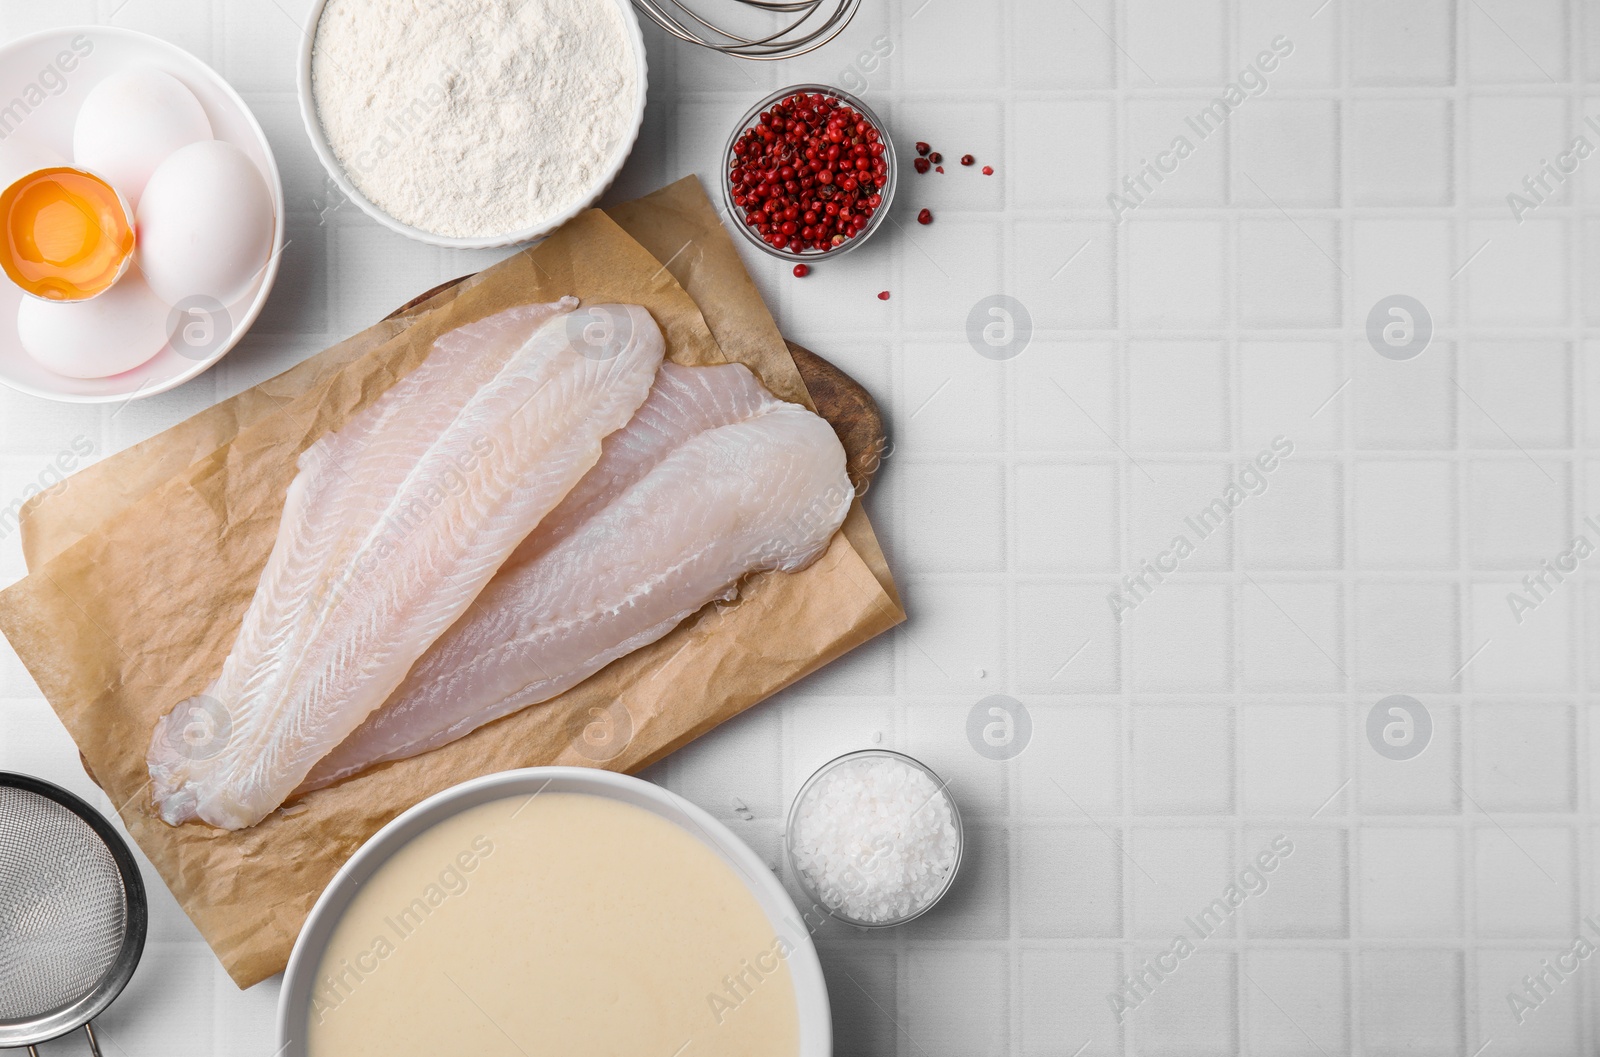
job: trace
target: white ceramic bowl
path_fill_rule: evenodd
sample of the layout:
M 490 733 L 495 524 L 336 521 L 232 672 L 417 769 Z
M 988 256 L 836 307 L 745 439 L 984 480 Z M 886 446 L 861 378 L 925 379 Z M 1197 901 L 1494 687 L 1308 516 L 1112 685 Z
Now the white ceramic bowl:
M 589 192 L 565 212 L 535 227 L 484 237 L 452 237 L 439 235 L 399 221 L 373 203 L 353 183 L 328 142 L 318 114 L 312 87 L 312 57 L 317 31 L 327 0 L 313 0 L 303 39 L 298 70 L 298 95 L 302 120 L 317 157 L 344 196 L 356 203 L 364 212 L 393 231 L 431 245 L 459 249 L 481 249 L 513 246 L 544 238 L 594 204 L 612 184 L 633 149 L 643 123 L 648 73 L 645 47 L 638 19 L 629 0 L 614 0 L 623 18 L 624 26 L 636 64 L 638 88 L 630 132 Z
M 486 802 L 549 791 L 603 796 L 636 806 L 676 824 L 707 846 L 742 877 L 777 935 L 793 946 L 787 961 L 796 995 L 800 1039 L 797 1057 L 830 1057 L 832 1050 L 831 1012 L 824 979 L 808 926 L 777 877 L 751 849 L 707 813 L 667 790 L 634 777 L 583 767 L 543 767 L 504 772 L 474 779 L 440 792 L 398 816 L 367 841 L 336 874 L 313 907 L 291 953 L 280 992 L 276 1057 L 305 1057 L 314 978 L 333 931 L 356 893 L 399 848 L 447 818 Z
M 284 196 L 276 162 L 266 136 L 242 98 L 209 66 L 172 43 L 131 30 L 100 25 L 49 30 L 25 36 L 0 46 L 0 133 L 39 143 L 71 162 L 73 126 L 84 97 L 102 78 L 135 66 L 151 66 L 171 74 L 194 93 L 209 119 L 215 137 L 240 149 L 259 169 L 271 195 L 275 218 L 271 257 L 244 294 L 225 307 L 227 326 L 200 351 L 190 347 L 178 352 L 170 343 L 141 367 L 106 379 L 72 379 L 50 372 L 25 352 L 17 335 L 17 309 L 25 295 L 14 285 L 0 276 L 0 383 L 31 395 L 72 403 L 117 403 L 165 392 L 202 374 L 229 352 L 259 316 L 276 278 L 284 236 Z M 15 119 L 17 103 L 28 98 L 42 100 Z M 61 55 L 74 55 L 73 43 L 78 43 L 78 59 L 63 73 Z

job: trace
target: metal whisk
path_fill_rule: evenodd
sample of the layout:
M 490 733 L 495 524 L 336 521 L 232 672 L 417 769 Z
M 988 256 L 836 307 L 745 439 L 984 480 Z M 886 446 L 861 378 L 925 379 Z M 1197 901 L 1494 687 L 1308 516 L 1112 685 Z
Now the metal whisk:
M 795 57 L 814 51 L 838 36 L 853 18 L 862 0 L 733 0 L 744 6 L 766 12 L 798 16 L 767 36 L 747 37 L 714 24 L 678 0 L 633 0 L 634 6 L 668 33 L 680 40 L 741 58 L 764 61 Z

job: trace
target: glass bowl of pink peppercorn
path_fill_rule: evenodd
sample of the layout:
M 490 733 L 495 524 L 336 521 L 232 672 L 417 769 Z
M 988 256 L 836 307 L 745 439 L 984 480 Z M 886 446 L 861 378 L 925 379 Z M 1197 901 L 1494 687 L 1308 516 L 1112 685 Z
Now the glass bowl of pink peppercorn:
M 892 202 L 896 180 L 895 150 L 883 123 L 863 101 L 839 89 L 816 83 L 789 86 L 761 100 L 744 115 L 729 138 L 722 162 L 721 185 L 732 224 L 752 245 L 776 257 L 805 262 L 846 252 L 864 243 L 885 221 Z

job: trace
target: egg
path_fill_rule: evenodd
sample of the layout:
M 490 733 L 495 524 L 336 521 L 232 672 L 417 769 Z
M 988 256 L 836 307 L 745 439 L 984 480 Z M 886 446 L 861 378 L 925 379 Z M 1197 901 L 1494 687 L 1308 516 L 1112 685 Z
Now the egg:
M 73 131 L 74 164 L 98 174 L 118 189 L 132 203 L 136 204 L 153 172 L 174 152 L 195 142 L 212 139 L 211 124 L 195 94 L 171 75 L 154 67 L 142 67 L 111 75 L 92 87 L 80 108 Z
M 0 190 L 7 188 L 21 178 L 39 170 L 66 166 L 66 159 L 50 148 L 32 140 L 14 134 L 0 141 Z
M 137 263 L 155 294 L 174 306 L 199 296 L 227 305 L 244 295 L 268 261 L 275 225 L 273 203 L 266 182 L 253 162 L 239 149 L 226 142 L 211 140 L 185 146 L 162 163 L 151 177 L 137 208 Z
M 160 300 L 138 274 L 130 272 L 105 292 L 89 300 L 74 302 L 47 301 L 30 297 L 23 298 L 18 311 L 18 331 L 22 346 L 36 361 L 57 374 L 82 379 L 110 377 L 137 368 L 155 356 L 168 343 L 172 309 Z

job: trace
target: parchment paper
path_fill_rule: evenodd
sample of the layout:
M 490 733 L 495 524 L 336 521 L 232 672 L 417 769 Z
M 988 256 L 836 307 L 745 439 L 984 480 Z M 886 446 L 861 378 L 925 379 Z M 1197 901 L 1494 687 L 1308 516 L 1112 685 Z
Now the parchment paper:
M 587 212 L 535 249 L 523 251 L 397 321 L 381 324 L 135 448 L 99 463 L 29 508 L 26 526 L 30 576 L 0 594 L 0 626 L 75 740 L 132 834 L 239 986 L 248 986 L 282 969 L 304 917 L 331 875 L 365 839 L 402 810 L 433 793 L 471 777 L 515 767 L 560 763 L 637 770 L 905 618 L 880 550 L 858 505 L 821 560 L 798 574 L 768 574 L 747 581 L 736 605 L 709 607 L 657 643 L 622 659 L 559 698 L 498 721 L 442 749 L 380 768 L 287 806 L 255 827 L 234 834 L 198 824 L 170 828 L 152 813 L 144 755 L 153 725 L 172 705 L 202 690 L 225 658 L 272 544 L 296 456 L 322 433 L 337 427 L 422 361 L 437 335 L 515 304 L 552 300 L 564 294 L 644 304 L 662 326 L 671 359 L 684 364 L 744 361 L 777 394 L 809 402 L 798 372 L 701 189 L 692 178 L 615 211 L 639 242 L 600 211 Z M 705 307 L 703 317 L 677 276 Z

